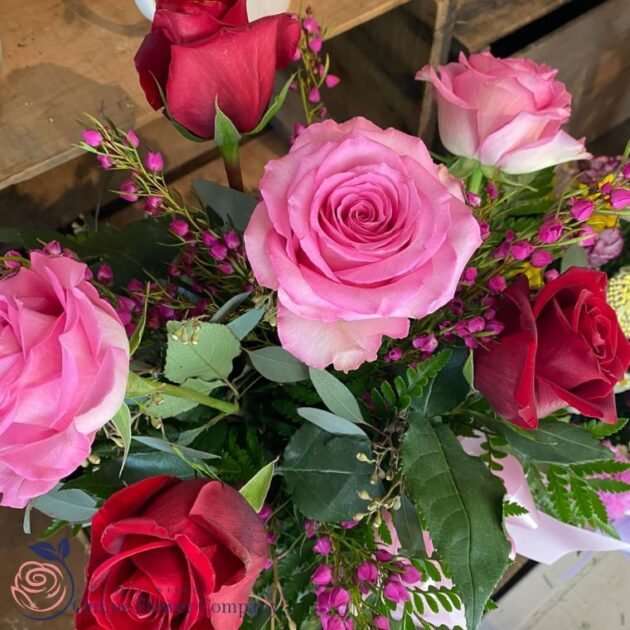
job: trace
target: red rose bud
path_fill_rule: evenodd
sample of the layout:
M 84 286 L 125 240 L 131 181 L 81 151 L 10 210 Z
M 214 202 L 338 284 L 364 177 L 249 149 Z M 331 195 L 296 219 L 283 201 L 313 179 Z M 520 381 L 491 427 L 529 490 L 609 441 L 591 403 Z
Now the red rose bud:
M 234 124 L 239 132 L 249 132 L 257 126 L 266 110 L 272 95 L 276 71 L 288 65 L 294 56 L 301 33 L 300 23 L 294 16 L 287 14 L 268 16 L 252 22 L 248 22 L 246 0 L 223 0 L 219 2 L 207 2 L 200 0 L 157 0 L 157 8 L 151 29 L 134 58 L 141 84 L 150 105 L 158 111 L 165 106 L 160 91 L 164 94 L 170 113 L 174 119 L 192 133 L 204 139 L 214 138 L 215 104 L 218 100 L 221 109 Z
M 186 481 L 161 475 L 147 479 L 113 494 L 92 519 L 91 549 L 82 604 L 76 615 L 76 630 L 141 628 L 215 628 L 235 630 L 241 626 L 252 587 L 264 567 L 267 556 L 264 527 L 255 512 L 236 490 L 218 481 L 201 479 Z
M 496 317 L 505 327 L 498 340 L 486 343 L 475 351 L 475 386 L 488 400 L 495 411 L 517 425 L 527 428 L 537 428 L 539 419 L 557 410 L 570 406 L 587 416 L 614 423 L 617 419 L 613 389 L 623 377 L 630 363 L 630 346 L 619 325 L 615 312 L 606 302 L 606 274 L 588 269 L 572 268 L 556 279 L 549 281 L 533 301 L 530 296 L 528 279 L 520 275 L 505 292 Z

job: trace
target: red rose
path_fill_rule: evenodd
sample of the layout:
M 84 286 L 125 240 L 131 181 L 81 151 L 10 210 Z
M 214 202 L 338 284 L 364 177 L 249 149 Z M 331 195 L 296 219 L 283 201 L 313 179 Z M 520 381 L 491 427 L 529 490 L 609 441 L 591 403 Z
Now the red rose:
M 618 323 L 616 313 L 606 302 L 606 274 L 588 269 L 572 268 L 557 279 L 547 283 L 532 303 L 530 299 L 528 281 L 524 276 L 519 276 L 506 291 L 496 317 L 506 326 L 498 339 L 475 351 L 475 385 L 488 400 L 497 413 L 525 428 L 537 428 L 538 419 L 564 407 L 571 406 L 583 414 L 612 424 L 617 420 L 613 388 L 623 377 L 630 363 L 630 346 Z
M 146 37 L 136 55 L 135 62 L 143 89 L 151 106 L 158 111 L 164 105 L 157 82 L 163 93 L 172 117 L 195 135 L 208 139 L 214 137 L 215 99 L 240 132 L 248 132 L 255 128 L 265 111 L 271 98 L 276 70 L 287 66 L 294 54 L 300 37 L 301 28 L 295 16 L 284 14 L 266 17 L 249 23 L 245 0 L 158 0 L 151 32 Z
M 91 552 L 86 575 L 86 586 L 82 604 L 76 616 L 77 630 L 105 628 L 113 630 L 135 630 L 139 628 L 167 630 L 232 630 L 240 627 L 253 584 L 262 570 L 267 556 L 266 534 L 260 519 L 236 490 L 217 481 L 199 480 L 185 481 L 161 475 L 141 481 L 112 495 L 93 518 Z

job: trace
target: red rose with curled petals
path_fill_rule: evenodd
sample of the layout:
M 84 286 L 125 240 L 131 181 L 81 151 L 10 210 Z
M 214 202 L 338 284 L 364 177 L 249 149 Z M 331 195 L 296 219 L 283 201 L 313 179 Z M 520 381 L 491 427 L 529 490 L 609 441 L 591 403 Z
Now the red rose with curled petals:
M 606 274 L 588 269 L 572 268 L 556 279 L 547 283 L 534 300 L 530 299 L 528 280 L 523 276 L 518 277 L 506 291 L 496 317 L 505 327 L 498 339 L 475 351 L 475 385 L 498 413 L 523 428 L 537 428 L 538 419 L 569 405 L 587 416 L 600 419 L 608 423 L 615 423 L 617 419 L 613 389 L 623 377 L 630 363 L 630 346 L 619 325 L 615 311 L 606 303 Z
M 295 16 L 286 13 L 268 16 L 249 23 L 245 0 L 158 0 L 151 31 L 146 37 L 136 55 L 135 62 L 141 85 L 151 106 L 158 111 L 164 106 L 163 95 L 171 115 L 176 121 L 197 136 L 207 139 L 214 137 L 215 101 L 241 132 L 248 132 L 254 129 L 262 118 L 271 98 L 276 71 L 288 65 L 295 53 L 301 32 L 299 23 Z
M 199 480 L 183 481 L 167 475 L 143 480 L 112 495 L 93 518 L 91 551 L 86 574 L 86 586 L 81 606 L 76 615 L 77 630 L 95 630 L 102 628 L 117 630 L 157 629 L 162 630 L 234 630 L 240 628 L 252 588 L 266 561 L 267 547 L 265 529 L 256 513 L 236 490 L 218 481 Z

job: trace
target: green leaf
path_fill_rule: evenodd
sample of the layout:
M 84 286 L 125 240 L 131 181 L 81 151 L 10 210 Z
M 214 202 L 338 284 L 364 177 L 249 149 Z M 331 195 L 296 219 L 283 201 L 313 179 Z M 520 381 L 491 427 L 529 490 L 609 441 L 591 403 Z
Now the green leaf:
M 623 493 L 630 492 L 630 484 L 617 479 L 599 479 L 589 479 L 588 482 L 592 488 L 598 491 L 613 493 Z
M 275 470 L 276 459 L 265 466 L 241 488 L 239 492 L 247 501 L 256 512 L 260 512 L 268 493 Z
M 145 330 L 149 300 L 150 288 L 150 284 L 147 283 L 143 312 L 129 343 L 130 347 L 130 355 L 133 355 L 139 347 Z
M 41 512 L 55 519 L 64 520 L 71 523 L 87 523 L 97 511 L 96 500 L 85 492 L 78 489 L 53 489 L 44 495 L 40 496 L 33 500 L 32 506 Z
M 257 199 L 245 193 L 227 187 L 212 181 L 202 180 L 193 180 L 193 187 L 204 207 L 209 208 L 219 217 L 224 224 L 231 225 L 240 232 L 244 232 L 248 224 L 254 209 L 257 204 Z
M 171 418 L 176 417 L 198 406 L 197 402 L 169 395 L 161 395 L 159 404 L 156 402 L 151 402 L 145 406 L 150 414 L 159 418 Z M 188 379 L 182 385 L 197 392 L 207 395 L 218 387 L 222 386 L 222 383 L 218 381 L 209 382 L 199 379 Z
M 500 432 L 509 443 L 511 447 L 522 455 L 538 463 L 562 464 L 566 465 L 612 459 L 613 455 L 611 451 L 594 439 L 588 431 L 577 425 L 548 419 L 541 420 L 538 429 L 527 431 L 527 437 L 524 437 L 507 422 L 499 421 L 490 422 L 488 426 Z
M 392 515 L 393 523 L 399 538 L 402 550 L 412 557 L 417 557 L 426 554 L 421 525 L 415 508 L 410 500 L 406 495 L 401 495 L 401 506 L 399 510 L 392 510 Z
M 352 422 L 344 418 L 321 409 L 313 408 L 306 408 L 302 407 L 297 410 L 299 415 L 315 425 L 328 432 L 336 435 L 355 436 L 367 437 L 364 431 L 358 426 Z
M 510 546 L 502 528 L 504 488 L 500 480 L 492 474 L 480 460 L 466 454 L 452 431 L 446 425 L 433 423 L 415 413 L 410 419 L 410 425 L 402 446 L 402 462 L 408 493 L 416 508 L 420 510 L 438 553 L 445 563 L 463 599 L 468 627 L 477 629 L 486 603 L 509 563 Z
M 233 162 L 238 158 L 238 146 L 241 139 L 241 136 L 234 124 L 220 108 L 217 97 L 215 104 L 215 131 L 214 140 L 221 154 L 226 161 Z
M 619 418 L 617 422 L 613 424 L 607 424 L 600 420 L 591 420 L 583 425 L 591 434 L 596 440 L 602 440 L 607 437 L 609 437 L 619 432 L 624 429 L 628 422 L 629 418 Z
M 464 372 L 470 353 L 468 349 L 462 348 L 454 348 L 451 353 L 446 364 L 424 389 L 423 394 L 412 401 L 412 408 L 426 416 L 436 416 L 446 413 L 459 405 L 467 396 L 471 389 Z
M 359 492 L 364 491 L 374 498 L 380 496 L 382 491 L 380 485 L 370 485 L 370 479 L 375 470 L 373 465 L 356 459 L 360 452 L 365 459 L 371 459 L 372 455 L 369 439 L 360 437 L 340 437 L 332 435 L 313 425 L 307 424 L 298 429 L 292 437 L 285 450 L 281 470 L 296 507 L 308 518 L 328 522 L 336 522 L 353 519 L 354 514 L 366 512 L 369 501 L 359 497 Z
M 285 101 L 291 85 L 295 79 L 297 73 L 293 73 L 288 79 L 279 93 L 275 96 L 267 110 L 258 124 L 253 130 L 244 134 L 246 136 L 252 136 L 261 133 L 282 107 Z
M 264 315 L 264 309 L 252 309 L 231 322 L 227 324 L 227 326 L 239 340 L 243 340 L 258 324 Z
M 271 346 L 247 352 L 255 369 L 263 376 L 272 382 L 285 383 L 292 383 L 308 379 L 309 375 L 307 366 L 284 349 L 278 346 Z
M 232 370 L 234 359 L 239 355 L 241 350 L 239 342 L 229 328 L 220 324 L 204 323 L 195 323 L 198 329 L 195 333 L 188 322 L 176 322 L 172 321 L 167 323 L 168 339 L 164 375 L 171 381 L 182 384 L 190 378 L 197 378 L 205 381 L 222 380 L 227 379 Z M 176 337 L 180 331 L 184 333 Z
M 114 425 L 123 442 L 124 451 L 120 473 L 124 468 L 130 448 L 132 436 L 131 427 L 131 416 L 130 411 L 127 405 L 124 402 L 121 407 L 112 419 Z
M 581 475 L 612 474 L 618 474 L 630 470 L 630 463 L 613 460 L 600 461 L 596 461 L 591 463 L 577 464 L 570 465 L 573 471 Z
M 225 318 L 229 314 L 247 300 L 250 295 L 250 292 L 244 292 L 234 296 L 221 306 L 213 316 L 211 320 L 212 323 L 221 323 Z
M 163 439 L 145 436 L 133 436 L 133 440 L 151 448 L 156 450 L 171 454 L 175 452 L 174 448 L 187 458 L 200 460 L 215 459 L 221 459 L 218 455 L 197 450 L 186 447 L 179 444 L 173 444 Z
M 363 422 L 363 417 L 358 402 L 348 387 L 327 371 L 313 368 L 309 368 L 309 375 L 314 386 L 321 399 L 331 412 L 354 422 Z
M 561 265 L 561 273 L 563 273 L 572 267 L 582 267 L 586 268 L 589 267 L 588 255 L 587 254 L 586 249 L 578 244 L 572 244 L 567 249 L 562 258 Z
M 125 395 L 129 399 L 133 399 L 144 398 L 152 394 L 155 390 L 155 388 L 152 384 L 152 382 L 145 379 L 130 371 L 128 377 L 127 385 Z
M 172 452 L 159 452 L 130 453 L 121 479 L 127 484 L 132 484 L 152 476 L 167 475 L 174 476 L 183 479 L 190 479 L 195 477 L 194 471 L 182 459 Z M 106 482 L 107 476 L 103 474 L 102 481 Z
M 508 517 L 523 516 L 529 513 L 527 509 L 515 502 L 506 500 L 503 504 L 503 511 L 504 517 Z

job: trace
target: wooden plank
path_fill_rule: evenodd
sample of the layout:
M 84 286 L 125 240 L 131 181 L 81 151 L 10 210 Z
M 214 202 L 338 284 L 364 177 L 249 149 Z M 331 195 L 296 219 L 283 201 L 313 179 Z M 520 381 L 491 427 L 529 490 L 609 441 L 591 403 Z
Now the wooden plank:
M 630 13 L 627 0 L 609 0 L 522 50 L 518 54 L 559 69 L 558 78 L 565 82 L 573 97 L 573 113 L 568 128 L 574 135 L 595 139 L 628 118 L 630 114 L 630 91 L 627 86 L 630 73 Z

